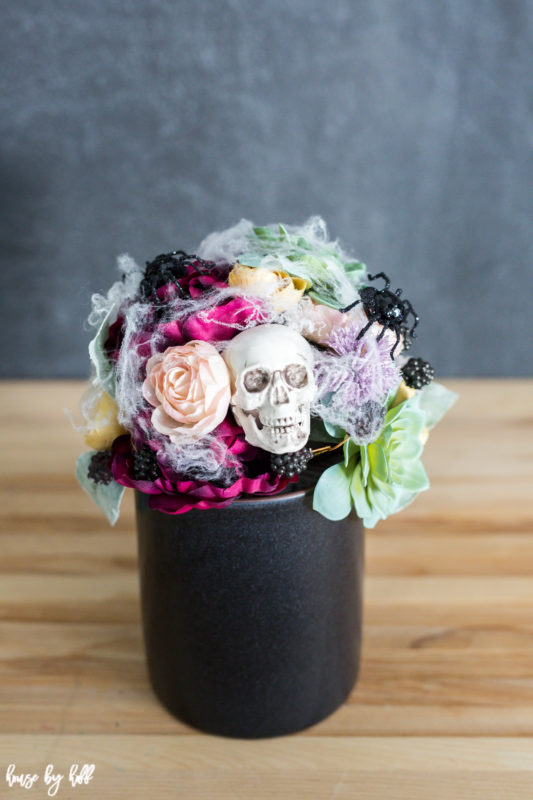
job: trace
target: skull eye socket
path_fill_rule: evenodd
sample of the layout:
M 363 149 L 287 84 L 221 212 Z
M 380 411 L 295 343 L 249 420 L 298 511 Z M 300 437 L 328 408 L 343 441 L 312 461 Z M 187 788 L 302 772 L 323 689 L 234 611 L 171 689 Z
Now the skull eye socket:
M 270 379 L 270 375 L 267 370 L 260 368 L 256 368 L 248 371 L 244 376 L 243 381 L 245 389 L 249 392 L 256 393 L 264 390 L 268 386 Z
M 284 379 L 289 386 L 293 388 L 302 388 L 308 385 L 308 374 L 305 366 L 298 364 L 289 364 L 284 371 Z

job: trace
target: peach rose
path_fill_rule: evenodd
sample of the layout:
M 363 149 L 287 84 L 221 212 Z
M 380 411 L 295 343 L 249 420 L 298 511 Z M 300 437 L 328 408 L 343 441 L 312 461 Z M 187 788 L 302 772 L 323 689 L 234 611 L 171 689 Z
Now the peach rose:
M 169 347 L 162 353 L 154 355 L 147 361 L 146 376 L 143 386 L 143 395 L 148 402 L 155 407 L 151 418 L 152 424 L 157 431 L 168 436 L 174 443 L 178 443 L 184 435 L 198 439 L 209 433 L 222 422 L 228 411 L 230 399 L 230 378 L 225 362 L 213 345 L 199 340 L 193 340 L 184 345 Z

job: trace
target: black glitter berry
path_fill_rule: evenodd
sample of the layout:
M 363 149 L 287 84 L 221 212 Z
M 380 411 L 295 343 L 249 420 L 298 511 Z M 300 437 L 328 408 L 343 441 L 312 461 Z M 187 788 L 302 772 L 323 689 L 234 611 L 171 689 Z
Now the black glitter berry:
M 408 325 L 402 325 L 400 328 L 400 332 L 404 353 L 410 350 L 413 344 L 413 338 L 411 334 L 410 329 Z
M 297 452 L 282 454 L 273 454 L 271 457 L 271 469 L 276 475 L 287 477 L 293 477 L 300 474 L 305 471 L 313 455 L 311 447 L 305 447 Z
M 96 483 L 107 485 L 113 480 L 113 475 L 111 469 L 111 455 L 110 451 L 97 451 L 91 458 L 88 468 L 88 477 Z
M 404 381 L 410 388 L 417 389 L 421 389 L 432 381 L 435 375 L 435 370 L 429 363 L 421 358 L 410 358 L 401 370 Z
M 156 454 L 150 447 L 145 447 L 133 453 L 133 476 L 135 480 L 140 480 L 155 481 L 161 474 L 157 460 Z

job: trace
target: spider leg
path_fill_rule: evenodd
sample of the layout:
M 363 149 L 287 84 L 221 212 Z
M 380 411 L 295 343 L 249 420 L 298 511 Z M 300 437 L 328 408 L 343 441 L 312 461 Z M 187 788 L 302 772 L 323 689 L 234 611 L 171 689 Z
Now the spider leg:
M 416 333 L 414 332 L 420 320 L 419 316 L 416 313 L 410 301 L 406 300 L 403 301 L 408 308 L 408 313 L 412 314 L 414 318 L 414 322 L 412 327 L 410 333 L 413 338 L 416 338 Z
M 360 303 L 363 301 L 359 299 L 358 299 L 346 307 L 341 309 L 340 308 L 341 313 L 344 313 L 350 310 Z
M 381 330 L 378 336 L 377 337 L 377 341 L 381 341 L 381 340 L 384 336 L 387 330 L 389 329 L 387 325 L 383 325 Z
M 396 338 L 396 340 L 390 354 L 392 360 L 394 357 L 394 353 L 400 341 L 401 336 L 400 335 L 399 328 L 395 328 Z
M 375 314 L 370 316 L 368 322 L 364 327 L 358 334 L 356 338 L 358 340 L 360 340 L 370 328 L 378 318 L 378 314 Z
M 385 289 L 389 289 L 391 281 L 390 280 L 388 276 L 383 272 L 379 272 L 378 274 L 372 275 L 369 274 L 368 277 L 369 280 L 375 280 L 378 278 L 382 278 L 385 282 Z

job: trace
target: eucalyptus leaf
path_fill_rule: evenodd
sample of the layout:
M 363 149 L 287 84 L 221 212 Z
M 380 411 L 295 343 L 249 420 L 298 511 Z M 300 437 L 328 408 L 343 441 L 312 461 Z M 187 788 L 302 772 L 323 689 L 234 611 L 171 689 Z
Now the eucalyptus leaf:
M 119 516 L 120 505 L 125 489 L 125 487 L 113 481 L 108 484 L 103 484 L 97 483 L 88 477 L 88 472 L 89 464 L 93 455 L 98 451 L 93 451 L 84 452 L 77 460 L 75 473 L 78 481 L 81 487 L 93 501 L 104 513 L 107 517 L 112 526 L 115 524 Z
M 425 387 L 412 399 L 426 415 L 426 424 L 429 429 L 433 428 L 442 418 L 456 401 L 458 398 L 458 394 L 448 389 L 438 382 L 433 381 Z
M 89 356 L 94 368 L 97 381 L 102 387 L 111 397 L 115 398 L 115 380 L 112 365 L 105 351 L 105 343 L 108 337 L 110 325 L 116 320 L 117 312 L 114 305 L 108 312 L 99 327 L 94 337 L 89 344 Z

